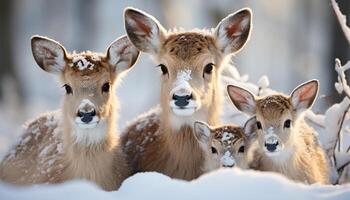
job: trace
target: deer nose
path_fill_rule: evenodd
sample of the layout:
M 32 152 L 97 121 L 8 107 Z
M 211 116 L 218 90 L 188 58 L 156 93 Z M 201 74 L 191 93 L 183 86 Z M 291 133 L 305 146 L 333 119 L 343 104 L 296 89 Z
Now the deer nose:
M 85 111 L 78 111 L 77 116 L 80 117 L 82 122 L 87 123 L 91 122 L 93 118 L 96 114 L 96 113 L 95 109 L 92 110 L 87 112 Z
M 223 167 L 231 168 L 234 167 L 234 164 L 228 164 L 230 165 L 224 164 Z
M 265 143 L 265 145 L 266 149 L 270 152 L 274 152 L 277 148 L 278 144 L 279 144 L 277 140 L 276 142 L 271 144 L 269 143 Z
M 182 95 L 182 96 L 174 94 L 172 98 L 175 102 L 175 105 L 180 107 L 184 107 L 188 105 L 189 104 L 189 100 L 193 99 L 193 95 L 192 94 L 188 95 Z

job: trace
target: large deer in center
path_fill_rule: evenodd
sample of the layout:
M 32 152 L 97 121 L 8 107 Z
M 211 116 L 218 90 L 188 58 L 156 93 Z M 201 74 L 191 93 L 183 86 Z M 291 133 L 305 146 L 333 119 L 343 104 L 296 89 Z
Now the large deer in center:
M 251 29 L 251 10 L 243 9 L 224 18 L 215 29 L 183 32 L 171 31 L 166 31 L 154 17 L 139 10 L 127 7 L 124 14 L 126 31 L 130 40 L 138 49 L 151 55 L 162 72 L 161 79 L 160 107 L 140 116 L 126 128 L 122 136 L 122 142 L 130 164 L 133 168 L 133 172 L 152 171 L 160 172 L 174 178 L 189 180 L 196 178 L 205 172 L 203 164 L 204 154 L 195 137 L 193 127 L 194 122 L 198 120 L 206 122 L 211 125 L 219 125 L 219 120 L 221 91 L 219 83 L 220 72 L 230 59 L 232 55 L 240 50 L 245 44 L 249 37 Z
M 34 120 L 25 128 L 24 133 L 20 141 L 10 152 L 0 164 L 0 179 L 13 184 L 22 185 L 45 183 L 57 183 L 72 179 L 86 179 L 94 182 L 106 190 L 116 190 L 124 179 L 130 175 L 125 156 L 120 147 L 116 131 L 117 104 L 114 89 L 121 73 L 128 70 L 137 60 L 139 52 L 129 41 L 126 36 L 119 38 L 108 47 L 106 54 L 90 52 L 68 53 L 61 44 L 45 37 L 35 36 L 32 39 L 32 51 L 36 62 L 45 71 L 58 75 L 66 91 L 63 102 L 62 110 L 45 114 Z

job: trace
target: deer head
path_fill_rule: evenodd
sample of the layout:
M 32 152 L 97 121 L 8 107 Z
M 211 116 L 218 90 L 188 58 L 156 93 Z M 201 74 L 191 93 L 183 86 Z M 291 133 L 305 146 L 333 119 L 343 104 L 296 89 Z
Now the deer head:
M 204 122 L 197 121 L 194 125 L 195 135 L 197 139 L 205 153 L 207 169 L 212 170 L 221 167 L 232 167 L 237 166 L 241 168 L 247 168 L 247 150 L 249 145 L 249 141 L 247 135 L 251 135 L 253 130 L 250 123 L 242 127 L 232 125 L 228 125 L 217 127 L 212 127 Z
M 277 155 L 285 149 L 291 149 L 295 145 L 294 141 L 295 137 L 298 133 L 297 129 L 299 128 L 298 123 L 302 118 L 303 113 L 312 106 L 317 96 L 319 85 L 317 80 L 312 80 L 300 85 L 288 96 L 281 94 L 275 94 L 260 98 L 256 97 L 249 91 L 240 87 L 229 85 L 227 88 L 229 95 L 234 105 L 240 110 L 249 114 L 255 115 L 256 117 L 249 121 L 250 124 L 255 124 L 256 133 L 259 145 L 267 155 Z
M 114 124 L 115 94 L 114 90 L 117 78 L 121 73 L 131 68 L 135 63 L 139 55 L 139 51 L 131 44 L 126 36 L 121 37 L 113 42 L 107 49 L 105 54 L 89 52 L 74 53 L 70 54 L 66 50 L 62 45 L 55 41 L 45 37 L 37 36 L 33 36 L 31 40 L 32 51 L 35 60 L 42 69 L 50 73 L 58 75 L 66 91 L 63 103 L 63 116 L 64 123 L 71 132 L 76 141 L 89 144 L 99 142 L 105 135 L 108 129 Z M 88 130 L 92 131 L 88 134 L 83 132 Z M 100 130 L 105 128 L 105 131 Z
M 131 8 L 126 8 L 124 15 L 126 32 L 131 41 L 138 49 L 151 55 L 162 72 L 161 83 L 161 105 L 163 112 L 170 121 L 172 127 L 178 128 L 185 124 L 192 126 L 195 120 L 199 120 L 211 122 L 213 120 L 209 118 L 208 113 L 213 105 L 217 104 L 216 100 L 218 91 L 218 77 L 220 73 L 221 66 L 229 59 L 231 55 L 239 51 L 245 44 L 249 37 L 251 29 L 251 11 L 248 9 L 243 9 L 226 17 L 211 31 L 170 32 L 166 30 L 154 17 L 139 10 Z

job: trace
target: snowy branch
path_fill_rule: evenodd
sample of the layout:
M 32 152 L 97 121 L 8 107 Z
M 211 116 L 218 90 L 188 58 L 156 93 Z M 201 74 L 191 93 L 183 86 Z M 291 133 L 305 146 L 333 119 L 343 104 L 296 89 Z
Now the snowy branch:
M 350 44 L 350 30 L 349 28 L 346 24 L 346 16 L 342 14 L 336 1 L 335 0 L 331 0 L 332 6 L 333 9 L 337 17 L 339 23 L 349 44 Z

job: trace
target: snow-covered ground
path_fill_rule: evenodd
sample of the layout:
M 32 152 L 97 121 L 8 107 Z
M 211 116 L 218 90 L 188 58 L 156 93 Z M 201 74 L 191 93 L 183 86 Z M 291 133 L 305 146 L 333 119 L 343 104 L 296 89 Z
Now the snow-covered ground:
M 326 186 L 314 185 L 308 186 L 292 182 L 281 176 L 273 173 L 261 173 L 253 171 L 244 171 L 237 169 L 222 169 L 202 176 L 196 180 L 189 182 L 178 180 L 174 180 L 161 174 L 152 172 L 146 173 L 139 173 L 127 179 L 118 191 L 110 192 L 104 192 L 91 183 L 80 181 L 69 182 L 55 186 L 49 185 L 35 186 L 19 189 L 4 185 L 0 185 L 0 199 L 5 200 L 20 200 L 33 199 L 38 200 L 43 199 L 55 199 L 59 200 L 82 199 L 86 200 L 93 199 L 115 200 L 134 199 L 150 199 L 183 200 L 187 199 L 191 200 L 196 199 L 204 200 L 223 199 L 245 199 L 294 200 L 329 199 L 340 200 L 346 200 L 350 199 L 350 185 Z
M 0 183 L 0 200 L 43 199 L 118 199 L 193 199 L 255 199 L 284 199 L 288 200 L 320 199 L 350 200 L 350 184 L 321 186 L 322 185 L 307 185 L 293 182 L 280 175 L 274 173 L 251 171 L 244 171 L 237 169 L 221 169 L 202 176 L 196 180 L 190 182 L 172 179 L 159 173 L 140 173 L 128 178 L 117 192 L 105 192 L 92 183 L 85 181 L 72 181 L 56 185 L 41 185 L 19 188 Z M 118 96 L 137 96 L 130 93 L 131 89 L 135 89 L 134 84 L 127 84 L 133 80 L 137 80 L 140 85 L 154 84 L 152 91 L 142 90 L 135 92 L 139 96 L 152 96 L 141 104 L 138 98 L 121 99 L 121 103 L 123 116 L 120 120 L 122 124 L 136 114 L 144 111 L 156 104 L 158 95 L 159 83 L 155 82 L 157 74 L 152 71 L 152 76 L 146 76 L 145 82 L 138 78 L 139 74 L 151 74 L 147 73 L 149 65 L 154 65 L 145 56 L 143 60 L 144 66 L 133 69 L 125 79 L 125 83 L 118 91 Z M 345 98 L 342 102 L 329 108 L 325 114 L 316 115 L 310 111 L 306 116 L 309 122 L 319 133 L 319 138 L 326 150 L 332 150 L 337 141 L 336 135 L 340 125 L 339 121 L 349 105 L 349 99 Z M 15 100 L 16 96 L 7 96 L 8 102 L 0 106 L 0 117 L 6 125 L 0 126 L 0 159 L 19 135 L 3 127 L 18 127 L 16 122 L 24 120 L 18 116 Z M 269 81 L 267 77 L 262 77 L 256 84 L 248 81 L 248 77 L 240 75 L 234 67 L 224 73 L 223 82 L 242 86 L 249 89 L 257 95 L 264 95 L 273 91 L 269 87 Z M 349 127 L 350 123 L 349 116 L 345 114 L 344 123 L 340 132 L 342 140 L 337 156 L 338 166 L 349 159 L 349 152 L 344 152 L 350 144 Z M 224 107 L 225 112 L 222 117 L 224 122 L 229 123 L 243 124 L 247 117 L 234 109 L 227 98 Z M 25 112 L 30 113 L 41 109 L 40 105 L 30 104 L 31 108 Z M 125 108 L 127 103 L 134 106 Z M 6 88 L 11 92 L 11 84 Z M 335 89 L 341 90 L 338 84 Z M 278 76 L 272 77 L 272 82 Z M 58 95 L 50 98 L 57 99 Z M 349 166 L 346 170 L 350 174 Z M 136 100 L 130 103 L 129 99 Z M 36 79 L 42 84 L 42 80 Z M 247 59 L 255 62 L 257 60 Z

